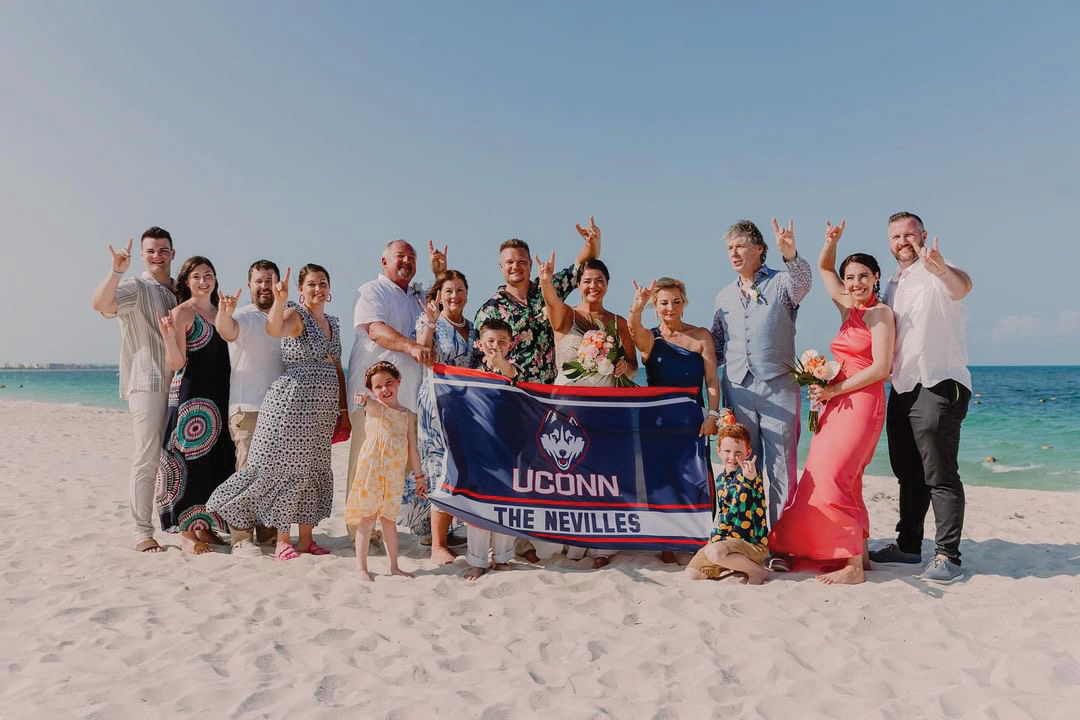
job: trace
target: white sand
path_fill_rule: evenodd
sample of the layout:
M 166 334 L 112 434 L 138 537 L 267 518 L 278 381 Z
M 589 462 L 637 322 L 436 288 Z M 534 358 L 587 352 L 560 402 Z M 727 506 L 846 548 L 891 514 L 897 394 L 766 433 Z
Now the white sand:
M 1080 495 L 970 487 L 966 539 L 962 548 L 970 580 L 944 588 L 924 584 L 907 565 L 875 570 L 861 587 L 824 587 L 807 575 L 775 575 L 759 589 L 732 581 L 690 583 L 651 556 L 618 556 L 609 569 L 596 572 L 570 560 L 545 571 L 524 565 L 468 585 L 459 577 L 464 564 L 435 569 L 406 535 L 404 568 L 420 572 L 415 580 L 379 576 L 372 586 L 358 582 L 342 519 L 345 446 L 334 448 L 339 491 L 335 516 L 315 531 L 334 555 L 277 563 L 270 557 L 237 560 L 223 553 L 196 558 L 181 555 L 176 536 L 157 534 L 170 550 L 157 556 L 133 553 L 127 504 L 129 420 L 122 411 L 0 401 L 0 482 L 6 541 L 0 590 L 0 718 L 236 717 L 465 718 L 543 717 L 578 718 L 830 717 L 835 718 L 1076 718 L 1080 710 Z M 895 481 L 870 477 L 865 488 L 875 539 L 889 538 L 896 515 Z M 372 568 L 385 573 L 385 557 L 377 556 Z

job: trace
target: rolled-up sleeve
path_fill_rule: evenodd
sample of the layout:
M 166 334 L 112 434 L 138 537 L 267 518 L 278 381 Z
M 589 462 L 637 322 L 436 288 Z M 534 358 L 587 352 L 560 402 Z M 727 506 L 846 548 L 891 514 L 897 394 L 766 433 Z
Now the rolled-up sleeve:
M 389 324 L 389 309 L 376 283 L 370 281 L 359 288 L 354 308 L 354 330 L 362 331 L 364 325 L 374 322 L 381 322 Z

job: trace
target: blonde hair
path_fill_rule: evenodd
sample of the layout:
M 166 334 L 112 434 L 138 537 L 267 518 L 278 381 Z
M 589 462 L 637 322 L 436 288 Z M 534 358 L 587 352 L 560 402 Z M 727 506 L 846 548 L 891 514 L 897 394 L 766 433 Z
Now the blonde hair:
M 657 279 L 654 283 L 654 290 L 651 301 L 655 306 L 657 293 L 662 290 L 678 290 L 682 297 L 684 305 L 688 304 L 688 298 L 685 284 L 680 280 L 666 276 Z

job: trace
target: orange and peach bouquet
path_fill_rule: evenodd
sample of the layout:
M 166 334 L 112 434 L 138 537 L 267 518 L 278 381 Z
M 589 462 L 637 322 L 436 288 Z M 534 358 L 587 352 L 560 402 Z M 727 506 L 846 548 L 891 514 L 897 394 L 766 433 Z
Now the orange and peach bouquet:
M 826 386 L 840 373 L 841 363 L 834 361 L 830 361 L 823 355 L 812 349 L 808 349 L 798 358 L 790 369 L 795 382 L 801 386 L 817 385 Z M 824 404 L 815 401 L 811 403 L 808 419 L 808 429 L 816 434 L 818 427 L 819 412 L 824 409 Z

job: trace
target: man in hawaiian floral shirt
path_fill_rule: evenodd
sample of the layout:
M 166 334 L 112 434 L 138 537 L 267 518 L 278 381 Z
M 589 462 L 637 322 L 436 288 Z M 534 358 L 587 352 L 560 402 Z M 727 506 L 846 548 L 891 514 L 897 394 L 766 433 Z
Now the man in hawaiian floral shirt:
M 524 241 L 515 238 L 505 241 L 500 247 L 500 266 L 505 282 L 475 315 L 475 324 L 478 328 L 486 319 L 496 318 L 505 322 L 512 328 L 514 344 L 508 355 L 508 360 L 521 369 L 520 381 L 551 384 L 556 376 L 553 332 L 546 316 L 543 296 L 537 280 L 532 279 L 532 260 L 529 247 Z M 576 286 L 576 269 L 578 264 L 599 256 L 601 244 L 601 232 L 591 216 L 588 228 L 577 225 L 577 230 L 583 239 L 583 245 L 575 260 L 575 264 L 556 273 L 553 282 L 560 297 L 565 299 Z M 433 270 L 438 270 L 433 259 Z M 445 265 L 445 256 L 440 260 Z

